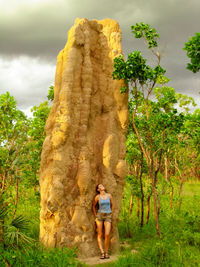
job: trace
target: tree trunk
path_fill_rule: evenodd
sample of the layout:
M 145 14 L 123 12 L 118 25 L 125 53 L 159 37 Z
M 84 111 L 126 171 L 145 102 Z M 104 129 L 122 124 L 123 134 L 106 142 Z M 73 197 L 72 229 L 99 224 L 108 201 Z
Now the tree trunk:
M 168 158 L 166 155 L 164 162 L 165 160 L 165 179 L 167 183 L 168 181 Z
M 184 179 L 181 179 L 180 184 L 178 196 L 179 196 L 178 205 L 179 210 L 181 208 L 182 200 L 182 196 L 181 196 L 184 183 Z
M 129 212 L 129 216 L 132 212 L 133 204 L 133 190 L 131 187 L 131 195 L 130 199 Z
M 170 208 L 174 207 L 173 206 L 173 201 L 174 189 L 173 185 L 170 178 L 169 177 L 169 181 L 171 188 L 170 201 Z
M 146 223 L 147 225 L 149 221 L 150 211 L 150 201 L 151 195 L 150 193 L 147 199 L 147 212 L 146 219 Z
M 140 203 L 139 196 L 136 196 L 137 202 L 137 216 L 139 219 L 140 211 Z
M 141 198 L 141 219 L 140 226 L 143 227 L 144 221 L 144 195 L 142 195 Z
M 181 208 L 182 198 L 181 200 L 181 195 L 183 187 L 184 181 L 184 177 L 179 168 L 178 165 L 176 157 L 175 158 L 175 167 L 178 171 L 180 177 L 179 181 L 180 179 L 180 186 L 178 196 L 179 198 L 178 203 L 178 207 L 179 209 Z
M 161 235 L 159 225 L 158 211 L 157 198 L 156 185 L 157 171 L 155 172 L 153 171 L 153 167 L 154 167 L 152 163 L 152 168 L 150 172 L 151 175 L 152 185 L 153 198 L 154 202 L 154 210 L 155 224 L 157 232 L 157 234 L 160 236 Z
M 37 178 L 37 171 L 35 169 L 34 176 L 34 191 L 36 194 L 37 190 L 37 182 L 36 184 Z
M 153 186 L 152 190 L 153 192 L 154 206 L 154 210 L 155 224 L 157 232 L 157 234 L 160 236 L 161 235 L 159 225 L 158 214 L 157 203 L 156 190 Z
M 141 220 L 140 224 L 142 228 L 143 227 L 144 215 L 144 198 L 143 185 L 142 181 L 143 167 L 143 152 L 142 154 L 141 163 L 140 178 L 139 176 L 140 180 L 140 184 L 141 196 Z
M 6 173 L 4 173 L 2 177 L 1 188 L 1 193 L 4 191 L 5 187 Z
M 160 212 L 160 200 L 158 192 L 157 193 L 157 198 L 158 204 L 157 208 L 158 216 L 159 218 Z

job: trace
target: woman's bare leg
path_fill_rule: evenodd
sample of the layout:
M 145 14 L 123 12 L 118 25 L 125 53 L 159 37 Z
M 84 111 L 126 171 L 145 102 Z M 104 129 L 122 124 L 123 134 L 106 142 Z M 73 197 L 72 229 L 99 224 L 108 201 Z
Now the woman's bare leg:
M 111 223 L 110 222 L 106 222 L 105 220 L 104 224 L 105 232 L 105 252 L 108 253 L 109 247 L 110 232 L 111 230 Z
M 103 237 L 103 222 L 101 221 L 96 220 L 97 228 L 97 239 L 99 248 L 102 254 L 103 253 L 104 253 L 102 241 Z

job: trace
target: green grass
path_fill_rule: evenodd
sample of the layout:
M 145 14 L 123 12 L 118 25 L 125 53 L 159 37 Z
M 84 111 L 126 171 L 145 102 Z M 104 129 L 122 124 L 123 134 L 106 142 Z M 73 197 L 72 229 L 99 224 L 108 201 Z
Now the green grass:
M 116 263 L 109 266 L 188 266 L 200 266 L 200 187 L 200 183 L 193 184 L 187 183 L 184 186 L 182 194 L 182 200 L 181 207 L 178 209 L 178 198 L 174 196 L 174 208 L 170 210 L 170 201 L 169 196 L 165 194 L 165 190 L 160 196 L 161 202 L 161 212 L 159 217 L 161 233 L 162 233 L 161 238 L 158 237 L 155 230 L 153 215 L 152 213 L 148 225 L 145 224 L 141 230 L 139 223 L 136 217 L 136 204 L 132 215 L 129 219 L 130 230 L 132 236 L 129 240 L 131 247 L 138 251 L 138 253 L 134 255 L 128 251 L 126 256 L 121 256 Z M 119 226 L 120 235 L 122 240 L 126 239 L 127 219 L 122 217 Z M 128 205 L 128 197 L 125 204 Z M 125 195 L 129 196 L 129 192 Z M 122 210 L 126 208 L 123 207 Z
M 17 250 L 4 250 L 3 255 L 4 253 L 4 256 L 8 261 L 11 266 L 24 267 L 24 266 L 29 267 L 64 267 L 71 266 L 78 267 L 83 266 L 82 264 L 78 262 L 75 258 L 76 254 L 73 250 L 66 248 L 62 250 L 63 249 L 45 249 L 38 246 L 36 246 L 25 250 L 21 249 Z M 6 266 L 5 262 L 0 255 L 0 266 Z
M 38 193 L 33 190 L 35 189 L 31 188 L 21 187 L 19 193 L 19 201 L 16 215 L 21 214 L 26 216 L 26 217 L 30 222 L 29 236 L 37 240 L 39 239 L 39 228 L 40 220 L 39 222 L 40 204 L 40 197 Z
M 60 267 L 72 266 L 76 267 L 85 265 L 80 263 L 76 259 L 76 251 L 68 248 L 62 249 L 50 248 L 52 249 L 47 249 L 41 246 L 38 241 L 39 237 L 39 221 L 40 203 L 39 194 L 34 192 L 34 188 L 28 188 L 21 186 L 19 193 L 19 198 L 17 211 L 16 216 L 21 214 L 26 217 L 29 221 L 29 230 L 25 231 L 26 235 L 34 239 L 35 240 L 31 245 L 22 247 L 15 247 L 15 250 L 8 247 L 4 248 L 0 242 L 0 267 L 6 266 L 6 259 L 10 265 L 10 266 L 23 267 Z
M 136 199 L 134 199 L 134 206 L 132 214 L 129 219 L 127 215 L 130 193 L 130 188 L 126 185 L 125 192 L 125 199 L 123 203 L 122 211 L 120 217 L 120 221 L 118 225 L 121 243 L 123 240 L 131 246 L 128 248 L 122 248 L 121 255 L 116 262 L 104 264 L 103 266 L 134 266 L 141 267 L 146 266 L 150 267 L 157 266 L 170 266 L 174 267 L 185 266 L 189 267 L 196 266 L 200 266 L 200 183 L 193 184 L 191 183 L 185 183 L 182 194 L 182 201 L 180 209 L 178 206 L 178 198 L 177 196 L 178 188 L 175 189 L 176 194 L 174 197 L 174 208 L 170 208 L 169 188 L 164 184 L 159 185 L 161 205 L 161 210 L 159 219 L 161 232 L 161 238 L 158 237 L 155 229 L 153 213 L 151 211 L 149 223 L 144 225 L 141 230 L 139 221 L 136 215 Z M 46 266 L 50 267 L 79 266 L 85 266 L 76 261 L 76 251 L 68 249 L 63 250 L 59 249 L 52 249 L 48 250 L 41 247 L 37 241 L 31 247 L 26 249 L 13 250 L 0 248 L 1 253 L 10 262 L 11 266 Z M 38 195 L 33 189 L 21 188 L 17 214 L 24 214 L 30 221 L 30 228 L 27 234 L 38 241 L 39 229 L 39 214 L 40 208 Z M 6 266 L 0 254 L 0 266 Z M 131 238 L 127 237 L 128 226 L 131 234 Z M 132 249 L 137 250 L 136 255 L 131 252 Z M 151 206 L 153 209 L 153 202 Z

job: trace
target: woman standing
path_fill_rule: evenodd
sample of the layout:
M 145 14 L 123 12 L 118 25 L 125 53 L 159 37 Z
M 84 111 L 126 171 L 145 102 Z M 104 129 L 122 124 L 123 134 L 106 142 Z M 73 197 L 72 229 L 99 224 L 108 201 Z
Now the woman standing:
M 105 188 L 102 184 L 98 184 L 100 185 L 97 185 L 96 190 L 98 194 L 95 198 L 93 202 L 93 207 L 92 205 L 93 212 L 96 218 L 97 230 L 97 239 L 99 248 L 101 252 L 101 255 L 100 259 L 108 259 L 109 257 L 108 253 L 109 247 L 109 242 L 111 227 L 112 218 L 112 214 L 114 207 L 112 198 L 111 194 L 106 193 Z M 104 225 L 105 235 L 105 251 L 104 253 L 103 245 L 102 240 L 103 242 L 103 227 Z M 97 202 L 99 207 L 98 212 L 96 212 L 96 208 Z

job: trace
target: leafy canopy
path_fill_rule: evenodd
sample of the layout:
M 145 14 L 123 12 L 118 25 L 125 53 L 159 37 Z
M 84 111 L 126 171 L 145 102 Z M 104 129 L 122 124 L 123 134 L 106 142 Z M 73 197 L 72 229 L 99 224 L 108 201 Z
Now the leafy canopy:
M 143 37 L 148 45 L 148 48 L 152 49 L 150 48 L 156 47 L 158 46 L 157 42 L 157 38 L 161 37 L 160 36 L 156 31 L 156 29 L 152 28 L 150 28 L 150 25 L 142 22 L 139 24 L 140 23 L 136 23 L 136 25 L 131 26 L 132 33 L 134 34 L 135 38 L 141 38 Z
M 185 43 L 185 47 L 182 49 L 187 51 L 187 55 L 190 59 L 191 63 L 188 63 L 187 65 L 187 69 L 193 72 L 193 73 L 197 73 L 200 69 L 200 33 L 196 33 L 195 36 L 191 37 L 188 42 Z
M 136 23 L 136 25 L 131 27 L 132 32 L 136 38 L 144 38 L 145 42 L 148 47 L 158 59 L 158 64 L 153 68 L 146 64 L 147 60 L 143 58 L 140 51 L 135 51 L 132 53 L 128 54 L 127 62 L 122 55 L 114 59 L 114 70 L 112 75 L 114 79 L 123 79 L 125 83 L 125 86 L 121 88 L 121 93 L 126 92 L 128 83 L 135 84 L 133 85 L 147 86 L 152 89 L 157 81 L 164 75 L 166 71 L 159 65 L 160 59 L 160 54 L 153 49 L 158 46 L 157 41 L 159 35 L 154 28 L 150 28 L 150 26 L 141 22 L 140 24 Z

